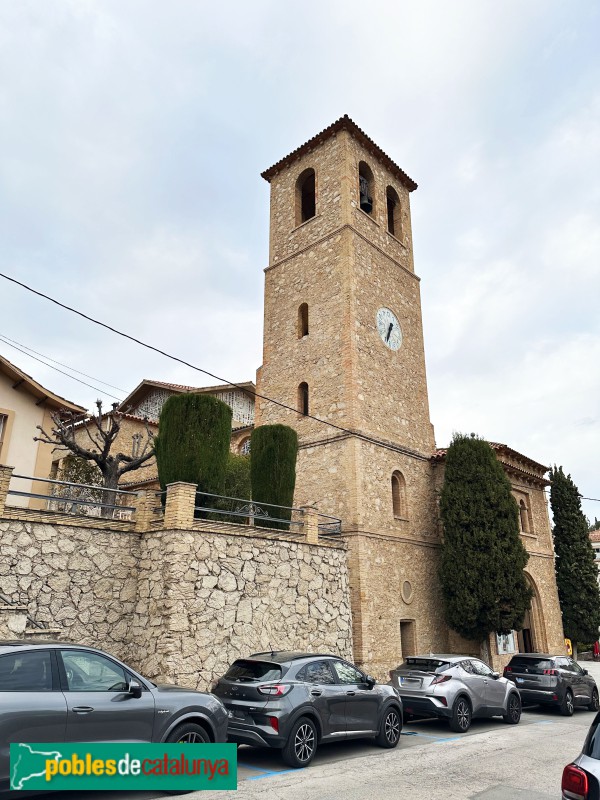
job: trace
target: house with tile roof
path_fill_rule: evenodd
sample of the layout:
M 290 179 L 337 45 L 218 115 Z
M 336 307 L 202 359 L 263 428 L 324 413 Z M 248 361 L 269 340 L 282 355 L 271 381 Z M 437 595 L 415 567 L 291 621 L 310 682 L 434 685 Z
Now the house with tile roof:
M 112 448 L 136 456 L 137 450 L 147 438 L 147 426 L 153 436 L 157 433 L 160 413 L 165 402 L 170 396 L 185 393 L 211 394 L 229 405 L 232 410 L 231 452 L 245 454 L 249 452 L 250 438 L 254 424 L 254 403 L 255 385 L 251 381 L 235 385 L 223 384 L 205 387 L 197 387 L 147 379 L 143 379 L 117 407 L 121 417 L 121 429 Z M 143 488 L 159 488 L 155 459 L 151 460 L 133 472 L 127 474 L 121 484 L 122 488 L 133 491 Z M 64 453 L 57 452 L 50 474 L 57 475 Z M 86 446 L 86 431 L 82 429 L 78 436 L 82 446 Z
M 48 485 L 36 483 L 35 478 L 48 478 L 55 454 L 51 445 L 33 440 L 38 434 L 37 426 L 41 426 L 48 432 L 52 426 L 51 414 L 58 412 L 85 413 L 85 408 L 56 394 L 43 386 L 36 380 L 0 354 L 0 464 L 13 466 L 15 475 L 28 476 L 24 478 L 14 478 L 11 487 L 15 491 L 45 494 Z M 36 505 L 37 501 L 15 495 L 11 495 L 12 505 Z

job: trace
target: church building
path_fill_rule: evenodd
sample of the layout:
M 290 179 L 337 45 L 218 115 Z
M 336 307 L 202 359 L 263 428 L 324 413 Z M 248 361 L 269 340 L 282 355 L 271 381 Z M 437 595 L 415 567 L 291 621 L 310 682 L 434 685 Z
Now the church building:
M 414 268 L 409 197 L 418 185 L 346 115 L 262 173 L 271 186 L 269 263 L 265 270 L 263 365 L 257 371 L 256 425 L 280 423 L 294 427 L 300 439 L 295 506 L 316 505 L 321 513 L 341 517 L 349 561 L 355 661 L 380 677 L 408 655 L 426 652 L 480 652 L 478 643 L 464 641 L 446 627 L 437 573 L 442 533 L 437 509 L 446 453 L 436 448 L 429 412 L 419 280 Z M 492 445 L 510 479 L 520 514 L 522 540 L 530 555 L 525 574 L 535 593 L 522 633 L 489 639 L 493 667 L 502 667 L 516 650 L 564 652 L 563 633 L 554 572 L 554 555 L 545 493 L 547 467 L 502 444 Z M 261 395 L 279 400 L 286 408 L 261 399 Z

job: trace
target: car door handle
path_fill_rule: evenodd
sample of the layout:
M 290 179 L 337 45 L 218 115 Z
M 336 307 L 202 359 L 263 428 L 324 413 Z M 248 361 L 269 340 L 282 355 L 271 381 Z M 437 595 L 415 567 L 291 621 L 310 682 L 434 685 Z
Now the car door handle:
M 354 691 L 348 691 L 346 692 L 347 696 L 355 696 L 356 692 Z
M 73 707 L 72 710 L 75 713 L 82 714 L 89 713 L 94 711 L 94 708 L 89 706 L 76 706 L 78 707 Z
M 320 696 L 322 695 L 322 691 L 317 689 L 314 689 L 309 693 L 313 696 Z

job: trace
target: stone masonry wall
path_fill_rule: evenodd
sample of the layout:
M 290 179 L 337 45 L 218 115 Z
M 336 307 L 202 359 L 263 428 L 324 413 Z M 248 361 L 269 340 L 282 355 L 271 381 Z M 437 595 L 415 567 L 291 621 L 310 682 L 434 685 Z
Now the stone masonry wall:
M 147 677 L 206 689 L 213 678 L 223 673 L 234 658 L 262 650 L 294 648 L 332 651 L 351 659 L 352 645 L 349 590 L 345 548 L 337 546 L 206 531 L 163 530 L 141 533 L 4 519 L 0 518 L 0 592 L 38 621 L 61 630 L 61 640 L 97 646 L 130 663 Z
M 138 596 L 131 633 L 136 649 L 134 659 L 150 678 L 174 680 L 205 689 L 213 677 L 222 674 L 233 660 L 251 653 L 275 649 L 306 649 L 310 651 L 329 651 L 352 658 L 351 616 L 345 551 L 339 547 L 313 546 L 298 542 L 232 535 L 165 530 L 144 535 L 140 563 Z
M 61 639 L 105 648 L 118 657 L 128 658 L 130 651 L 130 625 L 136 597 L 139 535 L 128 532 L 0 519 L 0 592 L 13 602 L 26 607 L 30 616 L 52 628 L 61 628 Z

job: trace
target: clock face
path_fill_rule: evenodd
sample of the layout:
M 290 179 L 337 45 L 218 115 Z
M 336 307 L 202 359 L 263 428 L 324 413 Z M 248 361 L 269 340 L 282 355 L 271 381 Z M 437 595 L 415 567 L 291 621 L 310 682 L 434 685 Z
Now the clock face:
M 377 328 L 380 336 L 384 344 L 393 351 L 397 351 L 400 347 L 402 343 L 402 332 L 397 318 L 390 309 L 384 307 L 379 309 L 376 316 Z

